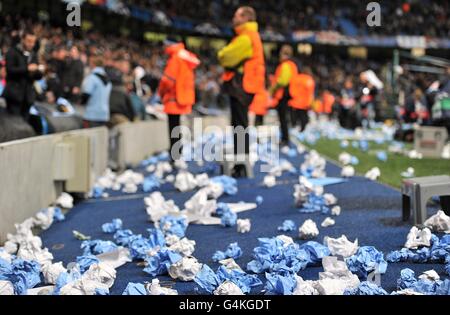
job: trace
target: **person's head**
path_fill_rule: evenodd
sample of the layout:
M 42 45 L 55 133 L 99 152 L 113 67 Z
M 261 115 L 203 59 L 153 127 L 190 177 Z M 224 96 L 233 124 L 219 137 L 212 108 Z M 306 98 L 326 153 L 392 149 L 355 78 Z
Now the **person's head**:
M 361 83 L 366 84 L 368 83 L 368 79 L 367 72 L 362 72 L 360 75 L 360 79 Z
M 50 58 L 44 61 L 46 62 L 44 63 L 46 68 L 45 75 L 46 77 L 50 77 L 57 72 L 55 66 L 55 65 Z
M 312 76 L 313 74 L 311 68 L 307 66 L 306 66 L 302 69 L 302 73 L 305 74 Z
M 113 53 L 111 50 L 107 49 L 105 50 L 104 50 L 102 54 L 103 58 L 102 57 L 103 62 L 103 66 L 108 67 L 113 67 L 115 66 L 114 62 L 114 58 Z M 98 54 L 98 51 L 96 51 L 95 54 Z
M 67 56 L 67 50 L 65 46 L 61 45 L 62 46 L 58 46 L 55 51 L 55 55 L 56 59 L 61 60 L 65 60 Z
M 50 104 L 52 104 L 56 103 L 56 97 L 53 91 L 47 91 L 45 94 L 47 102 Z
M 181 43 L 181 41 L 177 38 L 173 36 L 168 36 L 162 43 L 162 47 L 164 51 L 165 51 L 171 47 L 172 47 Z
M 293 50 L 292 46 L 288 45 L 283 45 L 280 51 L 280 61 L 285 61 L 291 59 L 293 56 L 294 51 Z
M 126 76 L 124 80 L 125 86 L 127 90 L 127 91 L 132 92 L 134 91 L 134 81 L 132 76 Z
M 420 88 L 416 88 L 414 92 L 414 97 L 416 100 L 420 100 L 423 96 L 423 93 L 421 89 Z
M 80 52 L 77 46 L 76 47 L 75 45 L 71 47 L 70 52 L 70 57 L 75 60 L 81 59 L 80 58 Z
M 37 38 L 33 31 L 29 30 L 27 30 L 23 33 L 22 38 L 22 46 L 25 51 L 30 52 L 33 50 L 36 45 Z
M 98 53 L 91 55 L 89 62 L 91 68 L 93 69 L 97 67 L 103 67 L 104 65 L 104 60 L 102 55 Z
M 116 58 L 114 64 L 115 64 L 115 68 L 122 72 L 122 74 L 126 75 L 130 73 L 131 69 L 131 67 L 130 63 L 125 57 L 121 56 L 120 56 Z
M 344 85 L 345 89 L 352 89 L 353 87 L 353 81 L 349 78 L 348 77 L 345 81 Z
M 171 55 L 175 52 L 176 47 L 182 43 L 176 38 L 170 36 L 163 41 L 163 46 L 164 52 L 165 54 L 170 56 Z
M 257 18 L 256 11 L 251 7 L 247 6 L 243 6 L 238 9 L 235 13 L 235 14 L 233 18 L 233 27 L 237 27 L 248 22 L 256 22 Z

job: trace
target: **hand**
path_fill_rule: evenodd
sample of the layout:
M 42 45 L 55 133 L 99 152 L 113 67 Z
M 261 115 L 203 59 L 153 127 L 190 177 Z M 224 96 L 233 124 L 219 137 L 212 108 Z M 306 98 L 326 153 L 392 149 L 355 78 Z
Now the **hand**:
M 72 92 L 72 94 L 76 95 L 80 94 L 80 88 L 78 87 L 73 87 Z
M 270 87 L 268 92 L 269 92 L 270 97 L 271 97 L 273 98 L 276 92 L 276 88 L 277 87 L 274 86 Z
M 36 64 L 29 64 L 28 67 L 28 71 L 31 72 L 36 72 L 38 69 L 38 65 Z

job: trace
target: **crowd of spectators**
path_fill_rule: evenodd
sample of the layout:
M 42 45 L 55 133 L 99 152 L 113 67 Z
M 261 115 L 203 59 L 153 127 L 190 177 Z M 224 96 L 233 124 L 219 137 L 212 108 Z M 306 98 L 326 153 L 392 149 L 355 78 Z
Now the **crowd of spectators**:
M 450 34 L 449 1 L 425 0 L 400 0 L 378 1 L 381 7 L 382 19 L 382 27 L 369 27 L 366 21 L 368 13 L 367 4 L 372 1 L 349 0 L 339 1 L 319 0 L 287 0 L 269 1 L 235 0 L 133 0 L 129 1 L 115 0 L 97 0 L 97 4 L 102 5 L 119 13 L 129 15 L 136 9 L 147 10 L 152 13 L 154 22 L 164 25 L 172 25 L 176 23 L 190 22 L 197 26 L 202 23 L 212 24 L 220 28 L 227 27 L 233 13 L 238 6 L 247 4 L 253 6 L 257 11 L 263 32 L 285 34 L 300 30 L 316 31 L 325 30 L 338 31 L 347 35 L 423 35 L 431 37 L 447 38 Z M 213 29 L 210 25 L 209 30 Z
M 4 35 L 1 40 L 1 48 L 0 53 L 2 66 L 1 89 L 7 84 L 6 77 L 5 61 L 8 50 L 21 42 L 21 35 L 26 30 L 34 34 L 38 40 L 34 49 L 37 57 L 37 62 L 44 70 L 42 79 L 37 81 L 38 96 L 36 100 L 54 104 L 62 98 L 73 103 L 79 103 L 81 96 L 81 87 L 83 80 L 90 71 L 91 59 L 97 56 L 101 56 L 102 64 L 108 73 L 113 86 L 124 90 L 129 94 L 136 94 L 143 100 L 152 96 L 151 91 L 156 90 L 164 63 L 160 47 L 156 45 L 146 44 L 144 50 L 141 43 L 131 41 L 125 38 L 113 37 L 95 32 L 78 34 L 47 24 L 38 23 L 18 17 L 7 16 L 0 19 L 1 31 Z M 135 118 L 131 113 L 127 113 L 126 117 Z
M 5 60 L 8 50 L 20 43 L 23 30 L 31 30 L 38 40 L 34 49 L 37 59 L 37 63 L 43 69 L 41 78 L 36 81 L 33 87 L 37 93 L 36 102 L 48 104 L 58 110 L 67 111 L 73 105 L 81 104 L 83 100 L 82 85 L 83 81 L 94 68 L 100 60 L 112 85 L 110 106 L 111 118 L 108 125 L 148 118 L 145 105 L 158 103 L 158 97 L 155 93 L 162 75 L 165 59 L 161 43 L 133 41 L 125 37 L 117 37 L 92 31 L 83 32 L 78 29 L 76 31 L 26 19 L 20 17 L 2 16 L 0 20 L 0 30 L 3 35 L 0 41 L 0 96 L 7 84 Z M 301 70 L 309 67 L 316 81 L 318 97 L 326 92 L 336 96 L 337 104 L 341 103 L 342 95 L 352 94 L 356 102 L 360 99 L 367 84 L 360 77 L 360 73 L 370 69 L 384 81 L 391 68 L 389 64 L 390 60 L 374 60 L 354 59 L 336 54 L 316 53 L 310 55 L 300 55 L 296 58 Z M 197 70 L 196 80 L 198 107 L 207 108 L 226 107 L 226 100 L 222 98 L 220 79 L 222 71 L 217 62 L 215 50 L 206 42 L 196 49 L 188 47 L 199 55 L 202 63 Z M 400 78 L 399 83 L 404 94 L 404 105 L 411 101 L 406 98 L 416 97 L 427 101 L 426 107 L 429 113 L 433 104 L 425 96 L 430 85 L 439 78 L 435 75 L 427 75 L 418 73 L 404 72 Z M 266 56 L 268 67 L 268 74 L 273 73 L 278 61 L 276 47 L 272 53 Z M 140 1 L 141 6 L 148 2 L 155 5 L 165 3 L 168 9 L 170 1 Z

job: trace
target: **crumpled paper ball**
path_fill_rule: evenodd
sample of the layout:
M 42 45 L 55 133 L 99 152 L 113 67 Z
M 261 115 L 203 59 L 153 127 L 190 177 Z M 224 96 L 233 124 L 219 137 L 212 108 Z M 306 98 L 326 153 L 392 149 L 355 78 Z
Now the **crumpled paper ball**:
M 237 296 L 244 295 L 244 294 L 240 288 L 237 285 L 230 281 L 226 281 L 223 283 L 214 291 L 214 295 L 231 296 Z
M 200 271 L 202 266 L 197 260 L 196 258 L 192 257 L 183 257 L 183 258 L 169 267 L 168 272 L 171 277 L 176 280 L 179 280 L 184 282 L 193 281 L 196 276 Z
M 299 232 L 299 237 L 302 239 L 312 239 L 318 236 L 319 235 L 319 231 L 315 222 L 309 219 L 310 220 L 305 221 L 303 225 L 300 227 Z
M 237 222 L 237 229 L 238 233 L 244 234 L 245 233 L 249 233 L 251 230 L 251 223 L 250 219 L 238 219 Z
M 325 228 L 326 227 L 334 226 L 336 224 L 335 220 L 332 220 L 334 219 L 327 217 L 329 218 L 327 218 L 322 222 L 321 226 Z

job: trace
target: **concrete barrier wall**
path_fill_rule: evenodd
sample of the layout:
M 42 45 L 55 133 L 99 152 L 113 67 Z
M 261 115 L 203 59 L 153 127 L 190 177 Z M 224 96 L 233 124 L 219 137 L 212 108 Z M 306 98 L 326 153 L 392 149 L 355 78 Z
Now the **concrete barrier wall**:
M 117 156 L 119 167 L 122 169 L 132 166 L 136 166 L 144 159 L 156 153 L 169 149 L 169 140 L 168 121 L 151 120 L 153 121 L 147 121 L 120 125 L 115 129 L 118 133 L 118 156 Z M 194 119 L 202 124 L 202 131 L 211 126 L 216 126 L 224 130 L 229 124 L 228 118 L 224 117 L 212 117 L 194 118 L 187 116 L 182 118 L 182 125 L 193 128 Z
M 89 188 L 94 184 L 96 178 L 103 174 L 108 165 L 109 153 L 109 134 L 106 128 L 80 130 L 0 144 L 0 244 L 5 241 L 7 233 L 14 232 L 14 224 L 22 222 L 26 219 L 33 216 L 40 210 L 52 204 L 64 189 L 64 182 L 54 181 L 54 166 L 57 158 L 56 147 L 61 143 L 79 137 L 89 138 L 90 173 Z M 120 125 L 115 131 L 117 135 L 117 155 L 119 166 L 124 167 L 138 165 L 142 160 L 156 153 L 169 149 L 169 139 L 167 121 L 147 121 L 137 123 Z M 224 129 L 230 124 L 227 117 L 202 117 L 201 121 L 203 130 L 210 126 L 214 126 Z M 182 121 L 183 125 L 193 127 L 193 117 L 184 117 Z M 75 172 L 81 172 L 75 164 L 67 167 L 75 167 Z
M 136 166 L 143 160 L 156 152 L 167 150 L 169 147 L 169 143 L 167 122 L 163 121 L 146 121 L 144 122 L 140 122 L 121 125 L 117 127 L 118 135 L 118 163 L 120 168 L 123 169 L 130 166 Z
M 14 224 L 22 222 L 26 219 L 36 214 L 36 212 L 54 202 L 61 190 L 62 184 L 56 184 L 53 180 L 52 168 L 55 139 L 51 137 L 41 137 L 21 141 L 17 141 L 0 145 L 0 244 L 5 241 L 7 233 L 14 232 Z
M 22 222 L 28 218 L 34 216 L 40 209 L 45 208 L 52 204 L 61 193 L 63 189 L 63 182 L 54 181 L 55 148 L 57 144 L 62 142 L 68 137 L 84 136 L 90 138 L 92 162 L 92 179 L 104 172 L 107 166 L 108 132 L 106 128 L 75 131 L 53 135 L 33 138 L 0 144 L 0 244 L 5 241 L 7 233 L 15 232 L 14 224 Z
M 104 173 L 108 166 L 108 155 L 109 137 L 109 133 L 107 128 L 95 128 L 93 129 L 89 129 L 79 130 L 63 133 L 61 135 L 62 137 L 73 136 L 86 136 L 90 138 L 91 150 L 91 162 L 92 170 L 91 175 L 92 185 L 96 179 Z

